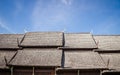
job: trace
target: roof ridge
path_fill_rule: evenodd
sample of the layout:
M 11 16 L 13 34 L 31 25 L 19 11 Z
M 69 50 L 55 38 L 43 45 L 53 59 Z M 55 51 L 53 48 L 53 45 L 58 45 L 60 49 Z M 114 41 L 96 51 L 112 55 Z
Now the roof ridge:
M 74 33 L 64 33 L 67 34 L 92 34 L 89 32 L 74 32 L 76 33 L 72 32 Z
M 120 34 L 116 34 L 110 35 L 104 34 L 106 35 L 92 35 L 95 36 L 120 36 Z
M 33 32 L 28 32 L 25 34 L 30 33 L 62 33 L 64 32 L 58 31 L 43 31 L 35 32 L 37 31 Z
M 0 32 L 0 35 L 24 35 L 22 34 L 11 34 L 13 33 L 9 34 L 1 34 Z

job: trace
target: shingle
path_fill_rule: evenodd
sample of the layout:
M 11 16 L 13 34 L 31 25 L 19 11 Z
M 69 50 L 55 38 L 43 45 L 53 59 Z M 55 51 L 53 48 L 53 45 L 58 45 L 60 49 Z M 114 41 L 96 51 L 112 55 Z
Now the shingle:
M 6 65 L 5 58 L 7 59 L 7 62 L 9 62 L 11 58 L 15 55 L 16 51 L 10 51 L 12 50 L 7 51 L 3 50 L 0 50 L 0 67 L 1 69 L 8 68 Z
M 103 51 L 107 51 L 111 50 L 112 51 L 116 50 L 120 50 L 120 36 L 111 36 L 105 35 L 107 36 L 103 35 L 105 36 L 100 35 L 102 36 L 94 36 L 95 39 L 98 44 L 98 50 L 101 51 L 99 50 Z
M 21 46 L 42 46 L 40 47 L 44 46 L 42 47 L 47 46 L 63 46 L 63 33 L 61 32 L 28 32 L 30 33 L 26 33 L 25 37 L 21 44 Z
M 97 48 L 96 44 L 91 34 L 87 33 L 85 34 L 84 32 L 83 34 L 81 33 L 75 34 L 77 33 L 68 33 L 66 34 L 65 35 L 65 48 Z
M 85 69 L 89 68 L 87 69 L 97 69 L 95 68 L 99 69 L 103 69 L 107 67 L 106 66 L 99 54 L 97 52 L 93 52 L 87 51 L 89 52 L 81 51 L 65 51 L 65 67 L 72 68 Z
M 104 60 L 106 65 L 107 65 L 109 69 L 117 69 L 115 70 L 119 69 L 120 71 L 120 53 L 104 53 L 100 54 L 103 59 Z
M 22 38 L 24 36 L 21 34 L 0 34 L 0 49 L 14 49 L 19 48 L 18 45 L 18 41 L 19 43 Z
M 50 50 L 52 49 L 47 50 L 41 49 L 31 50 L 27 50 L 23 49 L 25 50 L 18 50 L 18 52 L 14 59 L 9 63 L 11 65 L 16 66 L 14 65 L 23 66 L 61 66 L 61 62 L 62 52 L 61 50 Z

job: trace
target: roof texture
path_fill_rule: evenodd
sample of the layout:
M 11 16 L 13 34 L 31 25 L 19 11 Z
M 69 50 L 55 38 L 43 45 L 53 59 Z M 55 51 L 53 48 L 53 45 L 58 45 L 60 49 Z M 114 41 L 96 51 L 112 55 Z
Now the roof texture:
M 112 50 L 110 51 L 120 50 L 120 36 L 94 36 L 95 39 L 98 45 L 99 50 L 98 48 L 98 50 L 104 51 L 108 51 Z
M 7 60 L 8 65 L 15 66 L 62 66 L 62 68 L 75 69 L 106 69 L 104 68 L 115 69 L 120 70 L 120 36 L 111 36 L 99 35 L 92 36 L 91 34 L 87 33 L 65 33 L 65 34 L 61 32 L 29 32 L 24 35 L 22 34 L 0 34 L 0 69 L 3 69 L 8 68 L 5 61 Z M 60 47 L 67 50 L 61 51 L 63 50 L 58 50 L 57 47 Z M 93 48 L 94 49 L 96 49 L 96 51 L 104 51 L 99 54 L 98 53 L 100 52 L 94 52 Z M 24 47 L 19 50 L 19 46 Z M 17 53 L 13 49 L 18 50 Z M 105 51 L 112 51 L 110 52 L 103 52 Z M 119 52 L 113 52 L 117 50 Z
M 101 68 L 106 68 L 106 66 L 99 54 L 96 52 L 94 52 L 90 51 L 92 52 L 88 51 L 90 52 L 78 51 L 70 51 L 72 52 L 68 51 L 65 51 L 65 67 L 73 68 L 84 69 L 89 69 L 87 68 L 91 69 L 95 69 L 98 68 L 103 69 Z
M 16 51 L 5 51 L 1 50 L 0 53 L 0 69 L 4 69 L 9 67 L 6 66 L 5 58 L 7 61 L 8 62 L 9 62 L 11 58 L 15 55 Z
M 24 36 L 21 34 L 0 34 L 0 49 L 15 49 L 19 48 L 18 45 L 18 41 L 19 43 L 22 38 Z
M 62 46 L 63 46 L 63 33 L 61 32 L 28 32 L 30 33 L 26 33 L 24 39 L 21 44 L 21 46 L 42 46 L 40 47 L 45 46 L 59 46 L 57 47 Z
M 74 34 L 71 33 L 67 33 L 69 34 L 65 34 L 65 47 L 68 48 L 97 48 L 96 44 L 91 34 L 86 34 L 88 33 L 84 34 L 81 34 L 77 33 L 79 34 L 72 33 Z
M 61 50 L 43 50 L 45 49 L 41 50 L 38 49 L 34 50 L 18 50 L 18 52 L 14 59 L 8 64 L 12 65 L 17 66 L 15 65 L 20 66 L 61 66 L 61 62 L 62 52 Z
M 103 56 L 102 57 L 106 64 L 107 66 L 108 64 L 108 68 L 113 69 L 119 69 L 120 71 L 120 53 L 103 53 L 99 55 Z

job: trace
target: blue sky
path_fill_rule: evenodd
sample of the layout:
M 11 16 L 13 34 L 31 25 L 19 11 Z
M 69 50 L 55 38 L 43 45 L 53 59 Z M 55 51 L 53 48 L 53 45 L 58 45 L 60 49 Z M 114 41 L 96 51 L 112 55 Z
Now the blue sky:
M 120 0 L 0 0 L 0 33 L 22 33 L 34 31 L 55 31 L 74 32 L 90 32 L 94 34 L 120 34 Z

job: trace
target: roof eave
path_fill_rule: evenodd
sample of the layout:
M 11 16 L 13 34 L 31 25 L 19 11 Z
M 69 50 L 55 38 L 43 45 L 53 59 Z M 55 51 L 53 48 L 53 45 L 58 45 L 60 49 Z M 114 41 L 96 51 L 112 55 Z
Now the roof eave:
M 45 65 L 46 66 L 42 65 L 18 65 L 8 64 L 8 66 L 12 66 L 17 67 L 15 66 L 26 67 L 60 67 L 60 65 L 47 65 L 49 66 Z
M 59 49 L 68 50 L 72 50 L 70 49 L 75 50 L 92 50 L 97 49 L 97 47 L 93 48 L 78 48 L 66 47 L 59 47 Z
M 108 68 L 57 68 L 57 70 L 108 70 Z
M 20 47 L 27 48 L 52 48 L 50 47 L 54 48 L 63 47 L 63 45 L 31 45 L 33 46 L 29 45 L 19 45 Z
M 115 53 L 120 52 L 120 50 L 104 50 L 96 49 L 93 51 L 98 52 L 104 53 L 111 52 L 117 52 Z
M 0 48 L 0 50 L 16 50 L 21 48 L 18 47 L 16 48 Z

